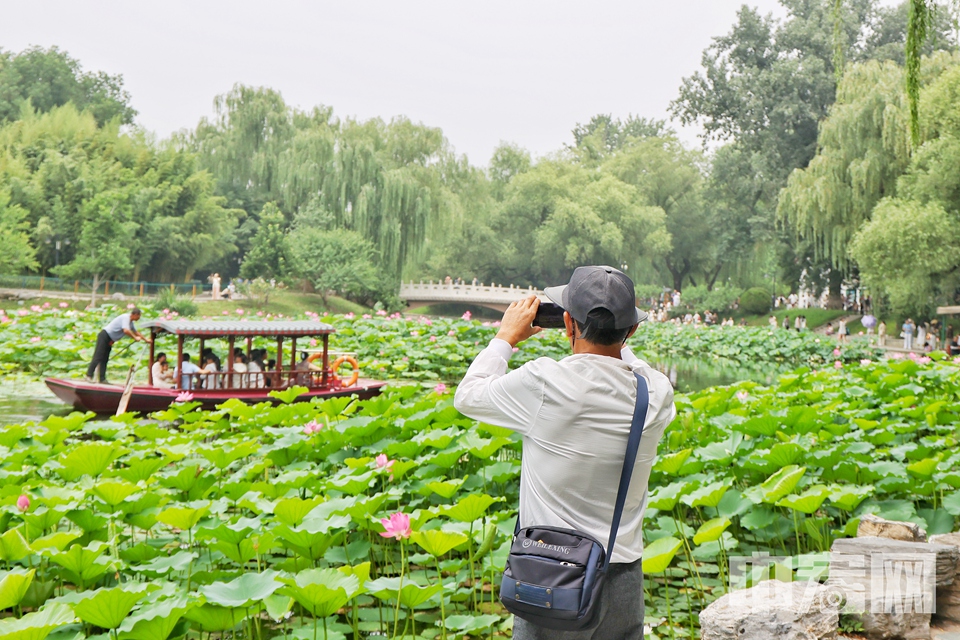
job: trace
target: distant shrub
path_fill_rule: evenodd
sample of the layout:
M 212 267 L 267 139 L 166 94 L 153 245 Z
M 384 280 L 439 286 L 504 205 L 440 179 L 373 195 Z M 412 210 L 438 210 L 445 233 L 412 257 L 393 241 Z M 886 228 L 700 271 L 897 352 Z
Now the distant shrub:
M 156 299 L 153 304 L 154 311 L 160 312 L 165 309 L 176 312 L 181 316 L 196 316 L 199 312 L 199 307 L 191 298 L 180 296 L 170 289 L 164 288 L 159 291 Z
M 763 314 L 768 312 L 771 308 L 772 297 L 770 292 L 764 288 L 760 287 L 754 287 L 744 292 L 740 297 L 740 309 L 748 313 L 755 314 Z

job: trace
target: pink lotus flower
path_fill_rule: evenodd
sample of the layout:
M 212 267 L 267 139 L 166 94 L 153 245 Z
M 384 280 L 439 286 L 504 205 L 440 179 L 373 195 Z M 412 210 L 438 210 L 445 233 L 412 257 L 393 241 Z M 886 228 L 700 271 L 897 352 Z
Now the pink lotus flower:
M 303 431 L 304 434 L 309 435 L 320 432 L 324 426 L 315 420 L 312 420 L 304 426 Z
M 244 310 L 241 308 L 237 308 L 235 311 L 237 315 L 242 315 L 244 314 Z
M 873 362 L 871 359 L 861 359 L 860 362 L 860 364 L 864 366 L 869 365 Z
M 445 384 L 441 382 L 434 387 L 434 392 L 439 395 L 443 395 L 447 392 L 447 388 Z
M 316 339 L 311 339 L 309 344 L 310 344 L 311 347 L 316 347 L 318 343 Z
M 482 321 L 482 326 L 487 327 L 491 326 L 491 323 L 488 321 L 484 321 L 483 323 Z
M 61 308 L 65 308 L 69 307 L 69 303 L 64 302 L 60 302 L 58 306 Z
M 256 315 L 259 317 L 262 317 L 264 315 L 262 311 L 258 311 Z
M 519 347 L 513 347 L 512 350 L 513 353 L 519 352 Z
M 412 532 L 409 516 L 401 512 L 393 513 L 389 518 L 381 518 L 381 523 L 386 530 L 379 535 L 386 538 L 394 538 L 398 540 L 409 538 Z
M 381 309 L 376 311 L 376 315 L 381 316 L 386 316 L 387 314 L 387 312 L 386 311 Z
M 128 303 L 126 307 L 127 309 L 131 309 L 135 308 L 135 305 L 132 303 Z
M 928 364 L 932 362 L 932 358 L 928 356 L 925 356 L 917 358 L 916 362 L 919 364 Z
M 364 319 L 370 319 L 373 317 L 369 314 L 363 314 L 362 317 Z
M 891 359 L 898 360 L 903 358 L 905 357 L 903 353 L 898 352 L 894 352 L 889 355 L 890 360 Z
M 17 315 L 22 316 L 24 316 L 29 315 L 29 311 L 25 309 L 21 309 L 17 310 Z
M 833 355 L 838 358 L 841 354 L 841 350 L 839 348 L 835 348 L 833 351 Z
M 175 401 L 177 403 L 186 403 L 191 401 L 194 399 L 194 395 L 188 391 L 182 391 L 176 396 Z
M 229 312 L 225 310 L 222 313 L 222 315 L 229 315 Z
M 437 341 L 437 337 L 435 336 L 430 336 L 429 341 L 431 342 L 435 342 Z
M 25 513 L 29 510 L 31 502 L 28 496 L 22 493 L 17 500 L 16 505 L 18 509 L 21 513 Z
M 74 334 L 70 333 L 68 333 L 63 336 L 64 340 L 65 340 L 69 341 L 74 339 Z
M 470 321 L 472 317 L 472 313 L 468 310 L 461 316 L 461 319 L 466 321 Z
M 390 459 L 384 454 L 380 454 L 375 458 L 375 462 L 378 469 L 385 469 L 389 471 L 393 465 L 395 461 Z
M 420 333 L 419 331 L 411 331 L 411 336 L 414 337 L 419 337 Z
M 41 337 L 37 336 L 35 336 L 30 338 L 30 342 L 33 343 L 37 343 L 41 341 Z
M 448 331 L 447 335 L 452 337 L 457 335 L 455 330 L 451 330 L 449 331 Z
M 353 319 L 355 318 L 355 314 L 352 312 L 350 312 L 344 315 L 345 320 L 346 319 Z
M 42 306 L 43 309 L 47 309 L 50 308 L 50 304 L 49 302 L 45 302 Z
M 43 309 L 38 305 L 33 305 L 29 308 L 31 308 L 31 311 L 38 312 L 39 312 Z
M 431 319 L 424 316 L 420 316 L 419 321 L 420 323 L 428 326 L 432 326 L 432 321 Z
M 744 402 L 748 399 L 749 395 L 747 391 L 741 390 L 736 393 L 736 397 L 740 402 Z
M 834 366 L 835 369 L 839 369 L 843 368 L 843 364 L 842 362 L 838 360 L 839 361 L 835 361 Z

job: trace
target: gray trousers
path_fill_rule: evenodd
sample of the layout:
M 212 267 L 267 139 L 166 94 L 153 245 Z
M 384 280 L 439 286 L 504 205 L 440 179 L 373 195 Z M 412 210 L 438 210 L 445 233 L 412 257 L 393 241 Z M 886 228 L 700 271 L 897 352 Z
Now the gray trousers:
M 596 628 L 579 631 L 561 631 L 540 627 L 515 616 L 513 635 L 514 640 L 643 640 L 644 600 L 642 561 L 638 560 L 632 563 L 624 563 L 610 564 L 601 595 L 600 622 Z

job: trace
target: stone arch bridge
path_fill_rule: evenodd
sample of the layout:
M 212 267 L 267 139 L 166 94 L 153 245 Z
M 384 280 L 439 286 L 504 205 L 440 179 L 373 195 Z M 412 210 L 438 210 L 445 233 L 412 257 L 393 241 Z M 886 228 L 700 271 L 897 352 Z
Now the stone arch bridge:
M 433 304 L 452 303 L 481 306 L 503 312 L 512 302 L 536 294 L 542 300 L 547 301 L 542 291 L 532 288 L 520 288 L 512 285 L 506 286 L 481 284 L 446 284 L 421 281 L 417 282 L 401 283 L 399 297 L 407 302 L 409 310 Z

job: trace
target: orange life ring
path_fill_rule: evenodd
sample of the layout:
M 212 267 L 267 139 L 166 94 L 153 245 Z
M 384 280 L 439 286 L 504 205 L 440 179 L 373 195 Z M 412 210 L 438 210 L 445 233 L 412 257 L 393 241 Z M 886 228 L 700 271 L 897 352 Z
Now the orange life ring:
M 352 375 L 348 381 L 340 383 L 345 387 L 350 387 L 354 385 L 358 382 L 360 370 L 358 361 L 353 356 L 340 356 L 335 360 L 331 366 L 331 372 L 335 375 L 340 366 L 345 362 L 351 364 L 353 368 Z

